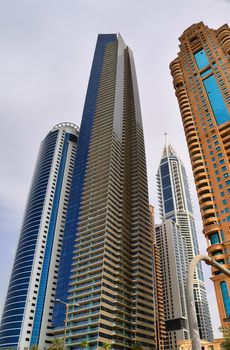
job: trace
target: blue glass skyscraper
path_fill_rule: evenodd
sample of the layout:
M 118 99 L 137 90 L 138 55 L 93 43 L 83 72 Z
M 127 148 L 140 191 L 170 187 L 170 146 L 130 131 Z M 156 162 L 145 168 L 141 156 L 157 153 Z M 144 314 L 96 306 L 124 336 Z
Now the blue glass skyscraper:
M 126 46 L 120 35 L 112 34 L 104 34 L 98 36 L 85 102 L 79 137 L 73 181 L 71 191 L 64 239 L 75 239 L 71 265 L 70 258 L 70 274 L 69 289 L 63 288 L 64 273 L 58 277 L 56 297 L 68 303 L 68 316 L 65 326 L 66 332 L 65 343 L 68 349 L 80 349 L 82 341 L 87 341 L 89 349 L 103 349 L 104 343 L 109 342 L 113 349 L 131 349 L 135 343 L 140 342 L 145 349 L 151 349 L 156 343 L 155 335 L 156 329 L 153 280 L 154 269 L 153 258 L 153 238 L 150 218 L 146 167 L 142 121 L 134 61 L 131 50 Z M 56 303 L 53 316 L 54 333 L 60 334 L 64 322 L 65 306 Z M 63 271 L 67 269 L 65 264 Z
M 68 123 L 62 123 L 53 128 L 42 142 L 29 195 L 14 263 L 0 326 L 0 349 L 23 349 L 35 344 L 42 349 L 48 344 L 49 338 L 46 333 L 50 331 L 56 288 L 56 283 L 59 272 L 60 256 L 64 232 L 69 196 L 74 168 L 79 130 L 75 125 Z

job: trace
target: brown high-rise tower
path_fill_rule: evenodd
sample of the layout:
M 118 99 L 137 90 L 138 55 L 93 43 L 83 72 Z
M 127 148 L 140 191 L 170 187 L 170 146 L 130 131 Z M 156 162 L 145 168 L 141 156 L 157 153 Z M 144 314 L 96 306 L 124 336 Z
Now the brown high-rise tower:
M 177 58 L 170 65 L 174 86 L 179 104 L 186 137 L 196 185 L 203 223 L 203 232 L 208 242 L 208 253 L 227 268 L 230 269 L 230 136 L 230 34 L 230 28 L 225 24 L 217 30 L 210 29 L 201 22 L 190 27 L 180 36 L 180 51 Z M 230 321 L 230 302 L 229 298 L 230 288 L 230 280 L 213 267 L 212 272 L 212 279 L 214 283 L 222 326 L 227 326 Z

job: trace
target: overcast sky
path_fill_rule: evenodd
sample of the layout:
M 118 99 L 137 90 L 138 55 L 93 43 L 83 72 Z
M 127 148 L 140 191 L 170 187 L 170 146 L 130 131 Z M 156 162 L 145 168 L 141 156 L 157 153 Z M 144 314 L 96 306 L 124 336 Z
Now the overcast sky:
M 51 128 L 59 122 L 68 121 L 80 125 L 81 117 L 90 69 L 98 33 L 121 33 L 127 45 L 133 50 L 135 61 L 141 101 L 145 138 L 149 184 L 150 202 L 157 206 L 156 184 L 155 176 L 164 144 L 164 133 L 167 132 L 169 140 L 185 164 L 188 172 L 201 252 L 206 253 L 206 242 L 203 236 L 197 199 L 180 115 L 168 66 L 178 53 L 178 38 L 186 28 L 194 23 L 202 21 L 211 28 L 216 29 L 225 23 L 229 23 L 230 5 L 229 0 L 68 0 L 7 0 L 0 2 L 0 91 L 1 131 L 0 144 L 1 156 L 0 191 L 0 315 L 3 307 L 21 225 L 26 200 L 40 143 Z M 215 335 L 219 336 L 217 330 L 220 325 L 212 283 L 209 279 L 209 267 L 204 266 L 213 325 Z

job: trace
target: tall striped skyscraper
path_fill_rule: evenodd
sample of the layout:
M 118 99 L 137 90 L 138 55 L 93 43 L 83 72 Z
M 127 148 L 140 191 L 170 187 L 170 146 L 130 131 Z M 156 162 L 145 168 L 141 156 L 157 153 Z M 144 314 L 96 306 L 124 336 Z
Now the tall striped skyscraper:
M 161 216 L 164 221 L 169 219 L 175 222 L 178 226 L 169 229 L 173 232 L 168 235 L 168 243 L 162 244 L 162 249 L 166 252 L 165 248 L 168 244 L 168 250 L 171 255 L 170 246 L 175 248 L 175 255 L 174 259 L 178 260 L 177 251 L 186 250 L 178 255 L 184 260 L 184 265 L 179 273 L 180 265 L 176 260 L 174 264 L 177 266 L 178 274 L 178 280 L 180 284 L 183 277 L 185 286 L 188 265 L 194 256 L 199 254 L 199 250 L 196 230 L 187 178 L 185 167 L 180 159 L 170 144 L 166 142 L 157 175 L 158 191 Z M 199 263 L 197 267 L 193 282 L 195 302 L 200 338 L 205 340 L 212 341 L 213 337 L 211 322 L 205 286 L 201 264 Z M 175 230 L 179 230 L 178 236 L 178 242 L 171 236 L 175 236 Z M 183 299 L 184 292 L 181 287 L 178 291 Z M 187 317 L 187 311 L 182 309 L 184 317 Z M 167 273 L 167 265 L 165 264 L 164 277 Z M 166 289 L 171 289 L 167 284 L 166 280 L 165 285 Z M 174 269 L 173 264 L 170 264 L 169 269 Z M 166 331 L 167 329 L 167 318 L 166 320 Z M 183 243 L 179 237 L 181 235 Z M 172 256 L 171 261 L 174 261 Z M 184 267 L 185 273 L 183 271 Z M 167 224 L 166 229 L 167 232 Z
M 46 333 L 50 332 L 58 274 L 60 265 L 60 255 L 64 233 L 64 229 L 75 160 L 79 130 L 75 125 L 68 123 L 62 123 L 53 128 L 42 142 L 27 203 L 19 241 L 8 290 L 0 327 L 0 349 L 26 349 L 35 344 L 42 350 L 48 345 L 49 338 Z
M 155 343 L 155 321 L 153 277 L 154 273 L 153 254 L 153 238 L 150 220 L 145 155 L 142 122 L 134 62 L 132 52 L 124 43 L 121 37 L 114 34 L 107 34 L 98 36 L 86 97 L 79 137 L 76 161 L 76 180 L 73 184 L 70 196 L 75 196 L 72 225 L 65 228 L 75 236 L 75 248 L 73 256 L 70 285 L 67 300 L 69 307 L 66 337 L 66 346 L 70 349 L 78 349 L 82 341 L 87 341 L 89 349 L 102 349 L 104 344 L 108 342 L 112 345 L 112 349 L 130 349 L 135 343 L 140 342 L 145 350 L 152 348 Z M 57 303 L 54 312 L 53 325 L 57 328 L 63 324 L 64 310 Z
M 203 223 L 203 232 L 207 240 L 209 255 L 229 270 L 230 266 L 230 157 L 230 37 L 230 29 L 226 24 L 216 30 L 210 29 L 201 22 L 187 28 L 180 38 L 180 51 L 177 58 L 170 65 L 174 86 L 180 109 L 194 175 Z M 212 279 L 214 283 L 222 326 L 227 326 L 230 321 L 230 280 L 216 269 L 212 267 Z

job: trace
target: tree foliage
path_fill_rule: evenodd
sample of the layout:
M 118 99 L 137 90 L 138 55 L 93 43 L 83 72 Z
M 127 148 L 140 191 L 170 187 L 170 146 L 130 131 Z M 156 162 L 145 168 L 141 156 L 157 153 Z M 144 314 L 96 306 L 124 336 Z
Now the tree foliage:
M 107 342 L 103 344 L 103 348 L 106 350 L 109 350 L 111 348 L 111 344 L 108 342 Z
M 86 349 L 88 345 L 88 341 L 87 340 L 83 340 L 80 344 L 81 348 Z
M 48 349 L 49 350 L 65 350 L 65 348 L 64 339 L 62 338 L 55 338 L 52 342 Z
M 37 345 L 32 345 L 30 348 L 30 350 L 39 350 Z
M 221 348 L 224 350 L 230 350 L 230 328 L 222 328 L 224 329 L 219 329 L 223 332 L 223 336 L 224 340 L 222 344 L 221 343 Z

